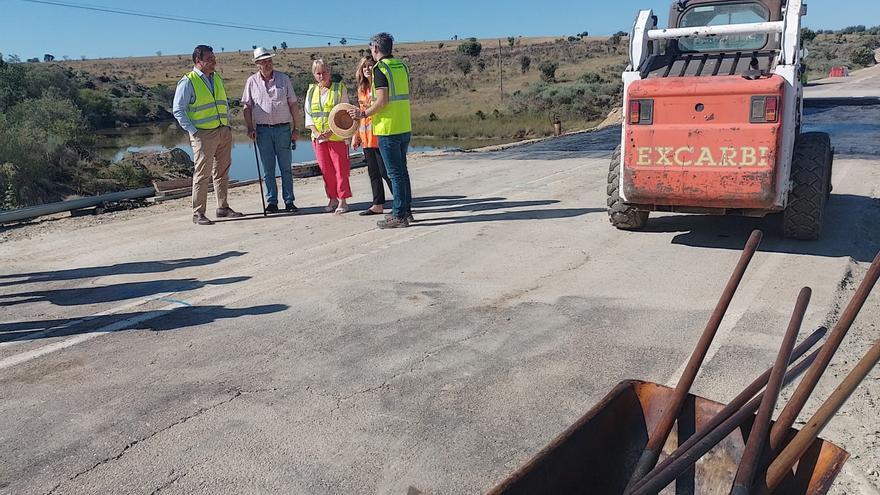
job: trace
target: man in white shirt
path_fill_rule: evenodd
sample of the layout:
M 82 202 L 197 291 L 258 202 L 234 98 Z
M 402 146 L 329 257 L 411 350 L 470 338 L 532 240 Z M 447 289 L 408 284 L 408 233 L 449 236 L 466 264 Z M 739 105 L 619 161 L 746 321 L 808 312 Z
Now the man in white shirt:
M 300 120 L 298 102 L 289 77 L 284 73 L 274 70 L 272 59 L 275 55 L 263 46 L 254 50 L 254 61 L 260 69 L 248 78 L 245 84 L 242 100 L 248 135 L 255 143 L 260 155 L 264 172 L 266 195 L 267 213 L 278 213 L 278 202 L 275 169 L 277 164 L 281 172 L 282 194 L 286 211 L 294 213 L 298 211 L 294 203 L 293 181 L 291 167 L 292 160 L 291 143 L 295 143 L 298 136 L 296 125 Z

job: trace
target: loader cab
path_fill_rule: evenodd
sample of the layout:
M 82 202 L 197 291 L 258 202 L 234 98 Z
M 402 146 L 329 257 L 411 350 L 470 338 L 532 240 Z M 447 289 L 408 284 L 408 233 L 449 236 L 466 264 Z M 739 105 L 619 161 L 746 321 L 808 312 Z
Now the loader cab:
M 780 47 L 780 38 L 778 34 L 753 34 L 749 35 L 728 35 L 703 38 L 669 39 L 663 51 L 650 57 L 642 71 L 644 78 L 701 76 L 708 75 L 735 75 L 771 73 L 775 67 Z M 674 2 L 669 13 L 668 28 L 682 28 L 782 21 L 782 0 L 691 0 Z

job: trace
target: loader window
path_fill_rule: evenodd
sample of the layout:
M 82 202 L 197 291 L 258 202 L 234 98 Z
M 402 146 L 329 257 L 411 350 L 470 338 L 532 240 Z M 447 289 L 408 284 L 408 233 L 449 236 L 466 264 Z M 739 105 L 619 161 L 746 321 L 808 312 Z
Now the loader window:
M 691 8 L 680 18 L 679 27 L 713 26 L 762 22 L 770 21 L 770 14 L 766 7 L 757 3 L 727 3 L 715 5 L 702 5 Z M 754 34 L 752 35 L 731 35 L 680 39 L 678 43 L 680 50 L 686 52 L 706 52 L 759 50 L 766 45 L 769 37 L 765 34 Z

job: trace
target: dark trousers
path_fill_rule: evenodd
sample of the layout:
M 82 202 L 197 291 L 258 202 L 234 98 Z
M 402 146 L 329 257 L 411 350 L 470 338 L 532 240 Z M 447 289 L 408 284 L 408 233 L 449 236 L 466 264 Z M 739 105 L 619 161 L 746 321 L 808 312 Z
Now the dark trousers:
M 383 179 L 388 186 L 389 190 L 393 193 L 392 185 L 387 173 L 381 154 L 378 148 L 364 148 L 363 150 L 371 185 L 372 191 L 373 205 L 379 205 L 384 206 L 386 200 Z
M 410 179 L 407 166 L 407 153 L 412 133 L 408 133 L 378 136 L 380 150 L 388 175 L 391 180 L 393 196 L 392 209 L 392 215 L 398 218 L 404 218 L 411 214 L 412 193 Z

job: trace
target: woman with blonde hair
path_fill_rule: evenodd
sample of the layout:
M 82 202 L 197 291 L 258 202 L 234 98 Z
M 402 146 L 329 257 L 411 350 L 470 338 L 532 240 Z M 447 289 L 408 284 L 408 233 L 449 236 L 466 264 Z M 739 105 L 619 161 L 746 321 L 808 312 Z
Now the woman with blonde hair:
M 326 195 L 330 201 L 324 211 L 342 214 L 348 210 L 347 199 L 352 196 L 349 179 L 350 163 L 347 144 L 344 138 L 335 134 L 330 128 L 329 114 L 336 104 L 349 102 L 346 86 L 341 82 L 332 82 L 330 65 L 325 63 L 322 59 L 315 59 L 312 65 L 312 71 L 316 84 L 310 84 L 305 100 L 305 124 L 311 131 L 312 144 L 324 182 Z
M 386 201 L 383 180 L 388 184 L 389 191 L 391 191 L 391 183 L 386 170 L 379 150 L 378 139 L 372 132 L 371 118 L 365 117 L 359 121 L 359 129 L 352 142 L 352 147 L 356 150 L 362 145 L 372 190 L 372 206 L 358 214 L 362 216 L 383 214 L 384 206 Z M 371 56 L 361 58 L 356 70 L 357 92 L 358 105 L 362 111 L 369 107 L 372 103 L 372 71 L 375 63 Z

